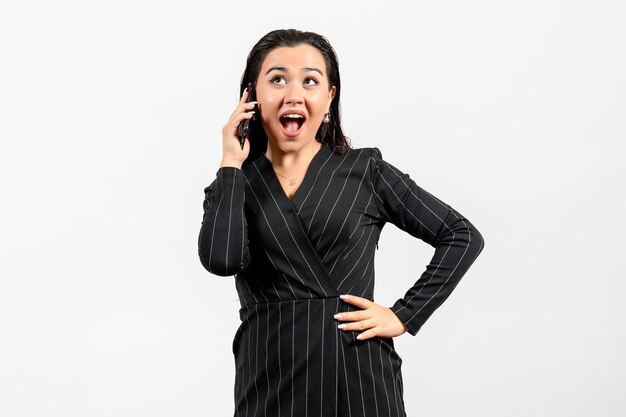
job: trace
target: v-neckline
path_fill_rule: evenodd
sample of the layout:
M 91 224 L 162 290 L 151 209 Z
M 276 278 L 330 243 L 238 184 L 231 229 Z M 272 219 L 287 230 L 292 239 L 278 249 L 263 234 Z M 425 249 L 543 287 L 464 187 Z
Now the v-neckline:
M 324 165 L 329 161 L 335 150 L 330 143 L 323 143 L 323 145 L 313 157 L 307 169 L 303 181 L 290 200 L 287 196 L 269 159 L 262 153 L 252 162 L 258 174 L 250 180 L 253 188 L 259 187 L 258 191 L 264 190 L 260 201 L 258 194 L 254 194 L 265 216 L 262 206 L 267 205 L 270 210 L 278 210 L 288 229 L 288 232 L 307 263 L 309 269 L 320 286 L 324 295 L 329 296 L 338 296 L 337 290 L 324 263 L 317 252 L 304 227 L 303 220 L 300 215 L 300 211 L 313 190 L 319 174 Z M 265 220 L 269 226 L 270 222 L 266 216 Z
M 269 179 L 276 193 L 280 194 L 280 198 L 295 208 L 300 207 L 303 199 L 303 195 L 308 193 L 314 181 L 315 173 L 318 172 L 324 156 L 328 156 L 331 151 L 330 146 L 328 143 L 323 142 L 319 150 L 315 153 L 306 170 L 303 180 L 290 199 L 286 193 L 271 162 L 267 157 L 264 152 L 261 155 L 261 160 L 264 163 L 269 174 Z

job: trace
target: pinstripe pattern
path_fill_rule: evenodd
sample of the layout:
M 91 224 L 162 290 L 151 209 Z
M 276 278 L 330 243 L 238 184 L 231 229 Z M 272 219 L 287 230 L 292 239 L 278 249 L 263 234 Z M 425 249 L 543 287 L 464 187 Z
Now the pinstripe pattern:
M 431 262 L 404 295 L 390 307 L 414 335 L 450 294 L 484 247 L 483 238 L 473 225 L 459 213 L 421 188 L 406 174 L 383 159 L 379 148 L 351 149 L 342 154 L 324 145 L 312 160 L 301 185 L 290 200 L 284 192 L 270 162 L 263 154 L 242 168 L 220 167 L 214 180 L 205 190 L 204 211 L 198 243 L 200 261 L 207 271 L 220 276 L 234 276 L 241 307 L 239 311 L 241 322 L 233 341 L 236 374 L 234 391 L 235 415 L 240 417 L 275 416 L 308 416 L 394 417 L 405 416 L 401 368 L 402 360 L 395 350 L 393 339 L 377 337 L 359 342 L 355 333 L 338 330 L 332 315 L 357 308 L 338 299 L 339 294 L 350 293 L 373 300 L 375 252 L 383 226 L 389 222 L 436 248 Z

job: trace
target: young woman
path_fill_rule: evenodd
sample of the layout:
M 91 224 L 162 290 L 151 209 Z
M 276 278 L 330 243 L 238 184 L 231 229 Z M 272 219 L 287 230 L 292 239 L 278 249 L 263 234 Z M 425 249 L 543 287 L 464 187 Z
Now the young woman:
M 264 36 L 251 50 L 241 82 L 241 99 L 223 129 L 223 157 L 215 179 L 205 190 L 204 213 L 198 242 L 200 262 L 209 272 L 221 276 L 233 275 L 241 306 L 241 323 L 233 342 L 236 371 L 234 392 L 236 416 L 267 416 L 405 416 L 400 356 L 394 349 L 393 338 L 407 332 L 414 336 L 434 311 L 445 301 L 484 247 L 483 237 L 463 215 L 418 186 L 409 176 L 383 159 L 378 147 L 352 149 L 342 131 L 339 109 L 341 87 L 337 58 L 331 45 L 321 35 L 291 29 L 273 31 Z M 389 308 L 374 302 L 374 256 L 381 230 L 387 221 L 436 248 L 432 260 L 415 284 Z M 242 148 L 239 139 L 239 125 L 249 119 L 250 132 Z M 256 100 L 247 103 L 250 93 L 256 93 Z M 408 261 L 405 267 L 410 271 L 416 266 Z

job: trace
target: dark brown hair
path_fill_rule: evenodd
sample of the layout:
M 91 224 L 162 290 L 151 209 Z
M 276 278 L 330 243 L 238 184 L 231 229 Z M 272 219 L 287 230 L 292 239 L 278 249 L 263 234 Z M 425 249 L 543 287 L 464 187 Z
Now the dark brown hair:
M 270 51 L 278 47 L 293 47 L 303 44 L 308 44 L 318 49 L 323 56 L 325 61 L 330 87 L 335 86 L 336 92 L 330 106 L 330 122 L 321 124 L 315 138 L 322 143 L 327 143 L 341 153 L 350 148 L 349 138 L 344 135 L 341 125 L 340 111 L 339 107 L 341 88 L 338 60 L 334 50 L 326 38 L 316 33 L 291 29 L 281 29 L 269 32 L 256 43 L 248 55 L 246 67 L 241 79 L 240 92 L 240 97 L 249 83 L 256 84 L 264 59 Z M 256 117 L 256 121 L 250 122 L 250 153 L 244 164 L 249 163 L 266 150 L 268 139 L 260 121 L 261 117 Z

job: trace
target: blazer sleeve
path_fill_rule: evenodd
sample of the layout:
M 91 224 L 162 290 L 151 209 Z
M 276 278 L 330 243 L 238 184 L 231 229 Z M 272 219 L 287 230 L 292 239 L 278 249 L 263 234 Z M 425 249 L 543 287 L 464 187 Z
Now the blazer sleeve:
M 434 254 L 426 269 L 415 283 L 406 293 L 404 297 L 397 300 L 391 309 L 407 327 L 410 334 L 415 335 L 431 315 L 448 297 L 480 253 L 484 247 L 484 239 L 477 229 L 461 214 L 417 185 L 409 176 L 384 160 L 378 148 L 373 148 L 370 157 L 370 179 L 372 191 L 382 220 L 392 223 L 401 229 L 435 247 Z
M 226 167 L 218 168 L 215 179 L 204 191 L 205 196 L 203 204 L 204 213 L 198 240 L 198 252 L 201 263 L 207 271 L 219 276 L 227 276 L 234 275 L 242 271 L 249 265 L 251 260 L 248 243 L 247 223 L 244 210 L 245 196 L 245 178 L 242 170 L 236 167 Z

